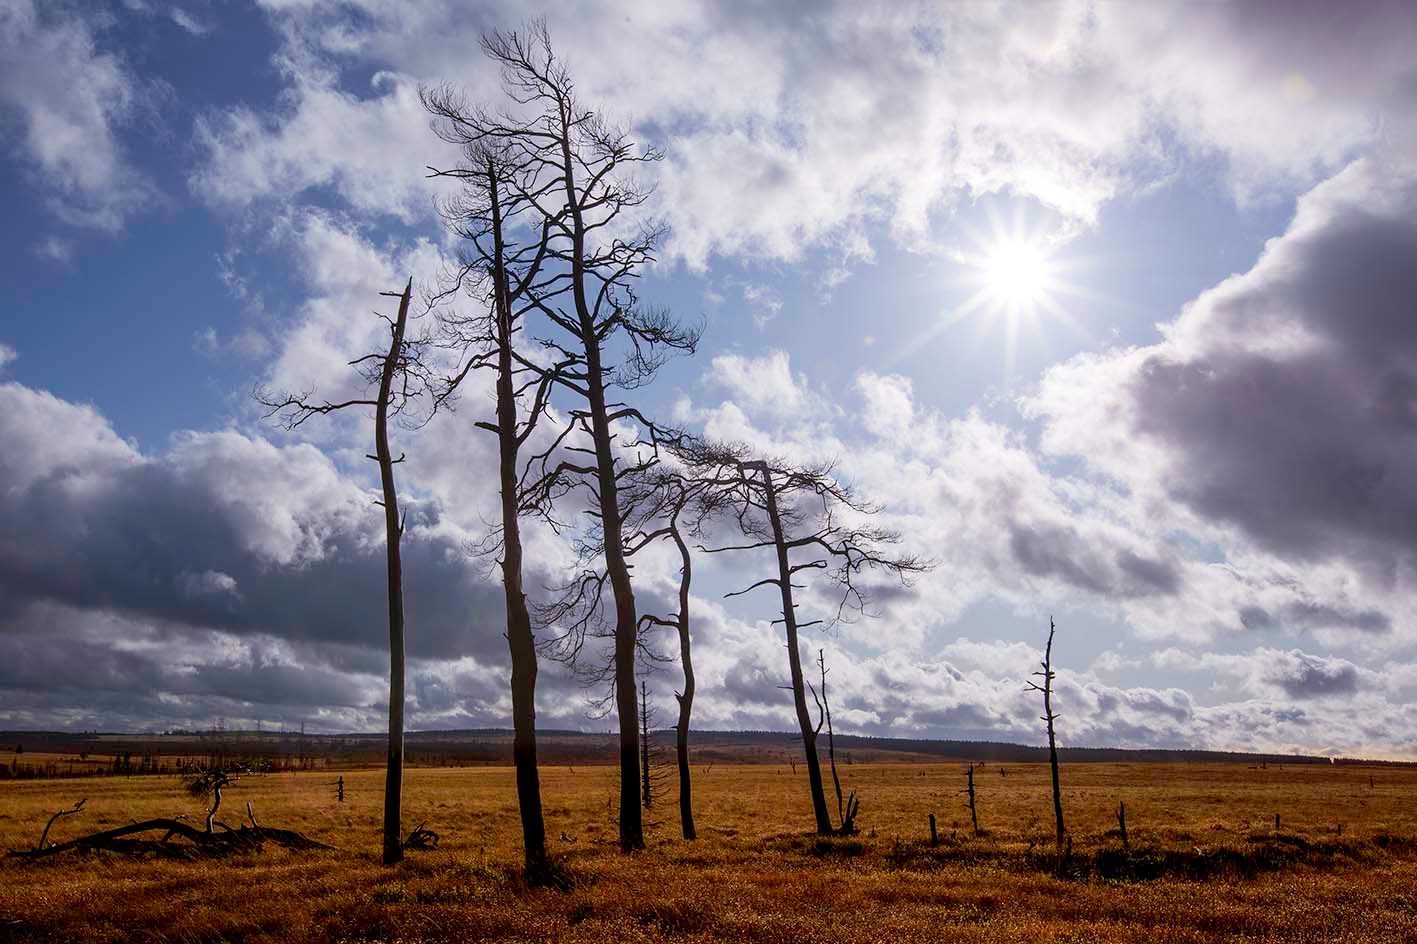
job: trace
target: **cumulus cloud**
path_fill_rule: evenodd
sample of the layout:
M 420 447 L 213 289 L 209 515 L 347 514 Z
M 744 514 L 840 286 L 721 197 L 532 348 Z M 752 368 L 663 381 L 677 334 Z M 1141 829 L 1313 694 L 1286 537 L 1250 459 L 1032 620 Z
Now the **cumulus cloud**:
M 1388 632 L 1396 612 L 1409 617 L 1417 502 L 1409 471 L 1417 461 L 1417 326 L 1410 309 L 1417 282 L 1411 260 L 1417 252 L 1417 179 L 1379 161 L 1364 159 L 1353 164 L 1303 197 L 1288 231 L 1271 241 L 1254 267 L 1202 294 L 1164 329 L 1164 339 L 1155 345 L 1081 357 L 1050 369 L 1027 408 L 1044 422 L 1043 446 L 1050 453 L 1083 456 L 1094 470 L 1125 484 L 1158 528 L 1184 526 L 1231 547 L 1233 560 L 1266 555 L 1314 576 L 1325 571 L 1348 588 L 1341 601 L 1299 600 L 1271 605 L 1257 599 L 1238 613 L 1243 626 Z
M 26 159 L 42 192 L 49 193 L 49 207 L 69 225 L 115 231 L 131 213 L 154 201 L 157 191 L 146 177 L 132 166 L 118 137 L 119 128 L 134 117 L 147 93 L 144 84 L 116 53 L 102 49 L 99 40 L 102 18 L 61 7 L 39 7 L 31 0 L 8 0 L 0 5 L 0 111 L 16 119 L 10 125 L 21 132 L 18 141 L 5 134 L 6 143 Z M 51 241 L 40 249 L 55 257 L 62 244 Z
M 809 244 L 863 247 L 867 226 L 882 221 L 910 243 L 926 240 L 930 215 L 962 198 L 1000 190 L 1029 195 L 1071 221 L 1091 221 L 1106 200 L 1170 177 L 1187 161 L 1219 161 L 1238 197 L 1301 189 L 1364 149 L 1410 155 L 1416 127 L 1408 84 L 1417 61 L 1417 18 L 1396 1 L 1382 15 L 1338 16 L 1328 4 L 1093 5 L 1080 2 L 1012 7 L 910 4 L 777 5 L 748 12 L 691 2 L 611 15 L 601 7 L 546 7 L 558 51 L 573 66 L 581 92 L 666 147 L 667 159 L 656 171 L 663 209 L 675 227 L 673 253 L 697 266 L 717 251 L 796 259 Z M 417 172 L 435 153 L 414 93 L 417 82 L 452 80 L 480 98 L 495 93 L 496 73 L 469 51 L 487 27 L 515 27 L 539 10 L 506 3 L 470 17 L 463 5 L 437 0 L 416 4 L 363 0 L 353 4 L 267 4 L 286 42 L 281 60 L 291 88 L 274 119 L 240 108 L 208 117 L 200 137 L 210 157 L 193 182 L 217 201 L 239 204 L 326 184 L 353 206 L 406 218 L 428 212 L 430 194 Z M 345 88 L 339 78 L 353 62 L 374 77 L 369 87 Z

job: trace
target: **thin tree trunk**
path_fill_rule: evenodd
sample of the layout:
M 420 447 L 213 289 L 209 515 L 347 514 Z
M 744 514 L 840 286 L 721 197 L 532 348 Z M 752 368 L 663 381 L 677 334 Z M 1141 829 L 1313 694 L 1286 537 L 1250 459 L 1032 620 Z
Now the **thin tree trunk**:
M 682 564 L 679 592 L 678 631 L 684 683 L 682 693 L 677 693 L 679 712 L 676 728 L 676 750 L 678 767 L 679 807 L 683 839 L 696 840 L 692 802 L 691 773 L 688 748 L 690 720 L 695 690 L 695 678 L 691 659 L 689 627 L 689 594 L 691 575 L 691 558 L 687 547 L 678 529 L 676 519 L 671 519 L 670 532 L 680 552 Z
M 760 466 L 763 476 L 767 509 L 772 529 L 779 570 L 779 582 L 794 704 L 803 743 L 816 828 L 818 835 L 830 835 L 834 832 L 826 801 L 822 776 L 816 745 L 816 732 L 807 706 L 791 581 L 791 568 L 773 483 L 769 469 L 765 463 Z
M 621 511 L 618 504 L 618 487 L 612 450 L 599 338 L 586 291 L 585 245 L 586 231 L 578 194 L 570 141 L 571 118 L 566 100 L 560 101 L 560 139 L 564 185 L 571 218 L 571 284 L 586 360 L 586 394 L 595 454 L 598 507 L 603 532 L 606 573 L 611 583 L 616 611 L 614 635 L 614 676 L 616 709 L 620 746 L 620 803 L 619 838 L 622 851 L 629 852 L 644 848 L 643 823 L 637 779 L 639 762 L 635 662 L 638 629 L 635 600 L 623 546 Z
M 1050 617 L 1050 631 L 1047 643 L 1043 665 L 1044 682 L 1043 691 L 1052 782 L 1052 797 L 1055 816 L 1056 844 L 1061 856 L 1064 847 L 1065 837 L 1064 817 L 1061 799 L 1059 768 L 1056 744 L 1054 721 L 1056 716 L 1051 709 L 1051 692 L 1054 675 L 1051 668 L 1051 650 L 1055 629 Z
M 538 670 L 534 636 L 523 586 L 523 553 L 519 526 L 517 408 L 513 377 L 511 302 L 505 266 L 499 189 L 493 163 L 488 164 L 489 194 L 493 220 L 496 336 L 498 347 L 496 391 L 503 546 L 502 565 L 511 669 L 511 690 L 514 732 L 513 755 L 524 848 L 524 874 L 534 884 L 550 876 L 539 778 L 535 724 L 535 689 Z
M 387 866 L 402 859 L 401 814 L 401 794 L 404 753 L 405 648 L 400 544 L 403 526 L 400 516 L 388 435 L 388 408 L 393 377 L 401 355 L 411 295 L 411 277 L 400 300 L 399 312 L 393 328 L 390 350 L 384 362 L 376 408 L 375 432 L 376 456 L 380 470 L 386 529 L 388 606 L 390 645 L 390 668 L 389 727 L 384 812 L 383 861 Z
M 640 697 L 641 751 L 642 796 L 643 806 L 647 810 L 652 808 L 652 789 L 649 750 L 649 721 L 646 683 L 641 681 Z
M 838 808 L 838 819 L 844 832 L 846 828 L 846 815 L 841 784 L 835 759 L 834 746 L 834 736 L 827 692 L 826 673 L 824 657 L 824 650 L 819 649 L 819 664 L 821 671 L 821 687 L 823 711 L 828 733 L 828 743 L 829 765 L 834 785 L 834 789 Z

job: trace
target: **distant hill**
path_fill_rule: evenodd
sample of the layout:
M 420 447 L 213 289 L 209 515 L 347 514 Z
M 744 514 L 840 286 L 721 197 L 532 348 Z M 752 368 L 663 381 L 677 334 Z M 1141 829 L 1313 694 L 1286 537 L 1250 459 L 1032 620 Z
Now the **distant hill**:
M 134 755 L 192 756 L 216 753 L 316 758 L 326 765 L 361 765 L 382 763 L 385 735 L 370 733 L 328 735 L 246 730 L 174 731 L 161 734 L 22 731 L 0 732 L 0 759 L 19 747 L 31 754 L 111 756 L 128 752 Z M 1047 748 L 1003 742 L 920 739 L 837 735 L 837 755 L 848 762 L 936 762 L 948 760 L 1008 763 L 1046 763 Z M 1058 752 L 1065 763 L 1082 763 L 1407 764 L 1403 762 L 1362 760 L 1311 755 L 1129 748 L 1065 747 Z M 500 729 L 415 731 L 407 734 L 406 751 L 410 764 L 437 765 L 510 765 L 512 731 Z M 785 732 L 757 731 L 693 731 L 690 746 L 696 762 L 751 763 L 788 763 L 800 751 L 798 736 Z M 617 753 L 614 734 L 561 730 L 538 731 L 538 751 L 544 764 L 613 764 Z M 663 730 L 651 733 L 652 741 L 672 746 L 673 731 Z

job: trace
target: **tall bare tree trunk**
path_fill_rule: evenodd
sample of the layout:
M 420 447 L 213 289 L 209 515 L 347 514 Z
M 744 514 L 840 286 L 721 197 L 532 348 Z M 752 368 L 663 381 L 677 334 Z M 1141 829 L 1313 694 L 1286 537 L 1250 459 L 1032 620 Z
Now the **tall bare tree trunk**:
M 510 293 L 506 270 L 499 189 L 494 162 L 488 162 L 490 208 L 493 220 L 496 338 L 498 346 L 496 391 L 503 546 L 502 565 L 507 622 L 507 637 L 511 661 L 511 689 L 514 732 L 513 753 L 518 801 L 523 837 L 525 875 L 534 885 L 550 878 L 540 789 L 535 724 L 535 689 L 538 670 L 534 636 L 523 586 L 523 553 L 519 526 L 517 402 L 513 378 L 513 331 Z
M 607 406 L 600 339 L 586 289 L 586 230 L 576 186 L 575 164 L 571 152 L 569 102 L 560 101 L 560 138 L 563 178 L 571 224 L 571 286 L 586 362 L 586 396 L 595 453 L 598 508 L 603 534 L 606 573 L 611 582 L 616 611 L 613 660 L 616 710 L 620 744 L 620 806 L 619 837 L 622 851 L 629 852 L 644 848 L 643 823 L 638 786 L 639 744 L 635 666 L 638 627 L 635 600 L 623 546 L 623 526 Z
M 1044 684 L 1040 687 L 1043 694 L 1045 713 L 1043 719 L 1046 723 L 1052 784 L 1052 799 L 1055 817 L 1055 835 L 1058 852 L 1061 857 L 1064 848 L 1065 838 L 1064 814 L 1061 799 L 1059 769 L 1054 722 L 1057 716 L 1051 709 L 1051 691 L 1055 674 L 1051 668 L 1051 651 L 1055 630 L 1053 621 L 1050 617 L 1050 630 L 1041 672 L 1035 674 L 1044 677 Z
M 691 560 L 689 552 L 675 521 L 671 519 L 670 532 L 681 555 L 682 566 L 679 590 L 678 631 L 682 669 L 684 677 L 683 691 L 676 694 L 679 710 L 676 728 L 676 751 L 678 768 L 679 808 L 683 839 L 696 840 L 692 801 L 691 772 L 689 758 L 688 741 L 691 713 L 695 690 L 695 679 L 690 650 L 689 619 L 689 603 L 691 572 Z
M 830 835 L 834 832 L 826 800 L 821 770 L 816 745 L 817 730 L 813 725 L 806 700 L 805 683 L 802 667 L 791 581 L 792 572 L 771 473 L 766 463 L 758 463 L 764 482 L 765 502 L 772 530 L 777 558 L 783 617 L 789 661 L 791 683 L 796 714 L 803 743 L 816 828 L 818 835 Z
M 397 319 L 393 327 L 390 350 L 384 362 L 376 407 L 375 430 L 376 458 L 379 465 L 386 527 L 390 665 L 389 724 L 383 831 L 383 861 L 387 866 L 402 859 L 401 815 L 401 796 L 404 753 L 405 651 L 401 556 L 400 549 L 403 524 L 400 516 L 388 435 L 388 411 L 391 385 L 401 357 L 412 286 L 411 277 L 401 298 Z

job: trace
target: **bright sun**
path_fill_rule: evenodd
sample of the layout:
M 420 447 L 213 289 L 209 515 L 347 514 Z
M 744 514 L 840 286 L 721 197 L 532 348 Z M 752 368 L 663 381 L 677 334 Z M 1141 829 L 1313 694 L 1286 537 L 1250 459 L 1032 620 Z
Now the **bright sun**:
M 1017 313 L 1046 302 L 1053 289 L 1054 276 L 1048 256 L 1038 243 L 1014 238 L 1002 238 L 983 254 L 977 263 L 984 293 L 993 304 L 1007 313 Z

